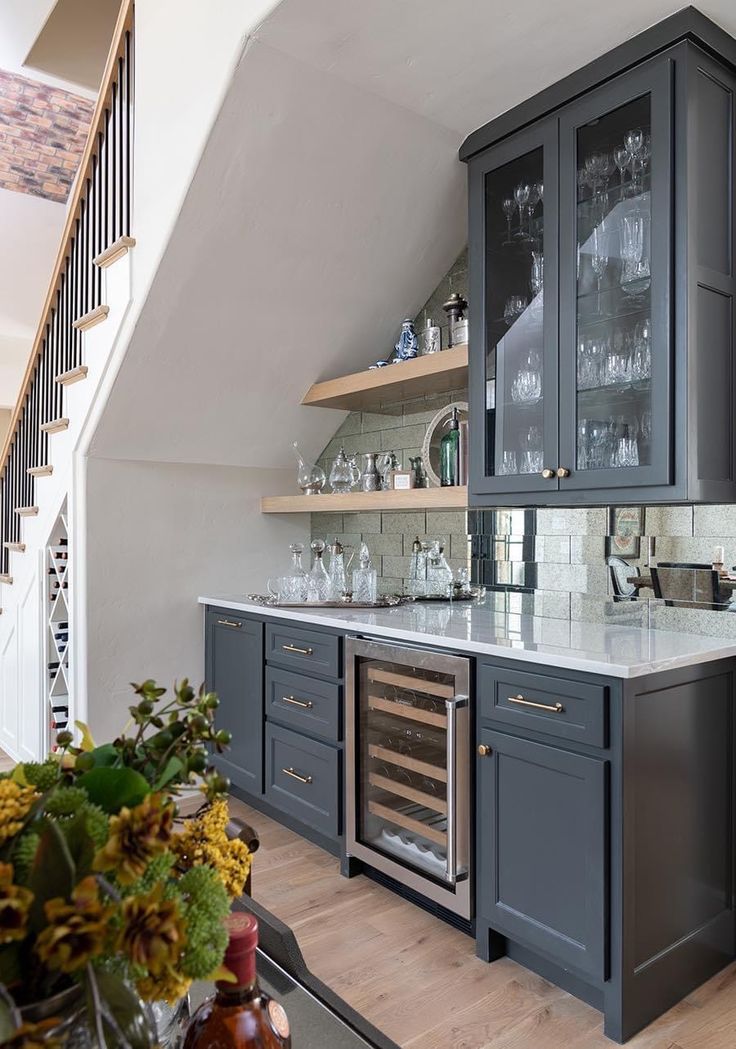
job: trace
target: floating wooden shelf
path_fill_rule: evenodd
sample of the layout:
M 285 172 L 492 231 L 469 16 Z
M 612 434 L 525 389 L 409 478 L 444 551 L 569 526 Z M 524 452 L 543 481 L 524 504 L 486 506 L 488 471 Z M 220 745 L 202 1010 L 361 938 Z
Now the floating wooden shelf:
M 419 510 L 430 509 L 446 510 L 467 509 L 468 491 L 466 486 L 419 489 L 404 491 L 357 492 L 345 494 L 323 494 L 316 496 L 295 495 L 285 496 L 266 496 L 261 499 L 261 512 L 266 513 L 300 513 Z
M 412 360 L 313 384 L 303 399 L 303 405 L 349 410 L 373 408 L 425 395 L 451 391 L 467 385 L 468 345 L 464 344 L 435 354 L 418 357 Z

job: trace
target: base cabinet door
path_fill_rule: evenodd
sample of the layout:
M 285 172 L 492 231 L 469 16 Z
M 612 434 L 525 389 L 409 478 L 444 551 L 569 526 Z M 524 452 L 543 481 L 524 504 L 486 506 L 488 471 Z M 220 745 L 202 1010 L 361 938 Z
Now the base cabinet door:
M 606 898 L 607 894 L 606 817 L 606 761 L 481 728 L 478 764 L 477 890 L 479 915 L 494 929 L 560 965 L 596 979 L 607 978 Z
M 263 727 L 264 717 L 263 650 L 263 624 L 236 615 L 209 610 L 206 617 L 206 680 L 208 689 L 217 692 L 221 702 L 216 715 L 216 727 L 232 732 L 232 741 L 228 750 L 214 759 L 217 767 L 235 786 L 252 794 L 261 795 L 263 791 Z

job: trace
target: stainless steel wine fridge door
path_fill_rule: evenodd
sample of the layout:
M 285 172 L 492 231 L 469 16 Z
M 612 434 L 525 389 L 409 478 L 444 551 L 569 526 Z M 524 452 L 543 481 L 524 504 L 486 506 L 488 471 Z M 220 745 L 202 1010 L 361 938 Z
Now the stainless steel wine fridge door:
M 471 917 L 470 869 L 470 771 L 469 660 L 457 656 L 349 637 L 346 642 L 346 721 L 347 853 L 465 918 Z

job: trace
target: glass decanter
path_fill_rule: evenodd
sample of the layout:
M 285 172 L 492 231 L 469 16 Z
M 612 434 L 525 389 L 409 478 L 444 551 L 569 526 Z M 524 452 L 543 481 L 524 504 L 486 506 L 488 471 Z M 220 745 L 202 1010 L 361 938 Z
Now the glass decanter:
M 307 577 L 307 602 L 323 602 L 329 599 L 331 582 L 323 561 L 323 556 L 326 544 L 323 540 L 315 539 L 310 544 L 314 558 L 312 567 Z
M 372 565 L 370 554 L 367 544 L 363 542 L 360 547 L 359 554 L 359 567 L 354 570 L 352 577 L 353 603 L 375 604 L 377 597 L 377 570 Z
M 314 464 L 308 464 L 304 459 L 299 449 L 297 441 L 294 441 L 293 446 L 298 464 L 297 483 L 299 487 L 305 495 L 316 495 L 320 493 L 326 482 L 326 476 L 322 468 Z
M 452 572 L 445 558 L 443 544 L 439 541 L 433 541 L 429 554 L 427 565 L 427 594 L 448 597 L 451 592 L 453 577 Z
M 328 573 L 329 581 L 329 600 L 344 600 L 347 592 L 347 571 L 352 560 L 352 554 L 345 565 L 345 549 L 336 536 L 333 543 L 327 547 L 330 557 Z
M 278 603 L 301 603 L 307 600 L 308 576 L 302 564 L 303 545 L 299 543 L 290 544 L 291 560 L 283 575 L 269 579 L 267 584 L 269 593 Z
M 360 472 L 356 464 L 355 456 L 347 457 L 342 446 L 332 464 L 329 476 L 329 483 L 333 492 L 340 494 L 347 494 L 356 486 L 360 479 Z

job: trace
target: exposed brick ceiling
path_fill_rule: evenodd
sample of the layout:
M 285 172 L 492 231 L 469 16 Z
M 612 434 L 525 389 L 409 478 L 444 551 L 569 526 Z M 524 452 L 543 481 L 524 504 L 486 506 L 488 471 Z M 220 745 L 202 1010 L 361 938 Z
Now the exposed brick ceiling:
M 66 91 L 11 73 L 0 71 L 0 187 L 62 203 L 66 202 L 84 149 L 94 104 L 86 99 Z

